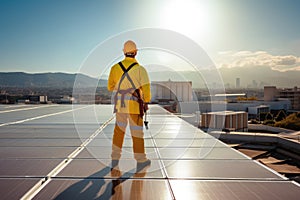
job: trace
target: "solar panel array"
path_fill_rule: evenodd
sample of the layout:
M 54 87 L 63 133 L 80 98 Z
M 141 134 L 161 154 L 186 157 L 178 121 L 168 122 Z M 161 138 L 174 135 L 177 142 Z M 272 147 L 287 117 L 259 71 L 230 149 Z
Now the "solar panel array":
M 119 170 L 110 170 L 111 141 L 115 122 L 112 113 L 112 106 L 108 105 L 1 105 L 0 110 L 0 189 L 1 199 L 142 199 L 298 199 L 300 195 L 300 188 L 298 184 L 287 179 L 226 145 L 208 134 L 203 132 L 176 116 L 167 112 L 159 106 L 151 106 L 148 112 L 149 129 L 144 131 L 146 154 L 152 161 L 151 166 L 140 172 L 136 173 L 136 162 L 133 157 L 131 136 L 128 129 L 125 137 L 122 155 L 119 166 Z

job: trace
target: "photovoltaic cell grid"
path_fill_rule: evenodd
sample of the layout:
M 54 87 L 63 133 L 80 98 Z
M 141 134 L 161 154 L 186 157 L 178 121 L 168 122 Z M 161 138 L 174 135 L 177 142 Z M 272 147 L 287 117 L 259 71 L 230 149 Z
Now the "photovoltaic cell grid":
M 1 199 L 18 199 L 26 197 L 36 199 L 298 199 L 300 192 L 299 185 L 281 176 L 269 169 L 243 155 L 225 144 L 189 124 L 178 117 L 167 112 L 158 106 L 151 106 L 148 112 L 149 130 L 144 130 L 145 144 L 146 153 L 152 161 L 151 166 L 144 171 L 136 173 L 136 163 L 133 158 L 131 137 L 128 129 L 125 137 L 122 154 L 119 166 L 120 171 L 116 170 L 111 171 L 109 167 L 111 150 L 111 143 L 115 121 L 112 117 L 112 107 L 108 105 L 27 105 L 9 106 L 1 105 L 0 110 L 0 185 Z

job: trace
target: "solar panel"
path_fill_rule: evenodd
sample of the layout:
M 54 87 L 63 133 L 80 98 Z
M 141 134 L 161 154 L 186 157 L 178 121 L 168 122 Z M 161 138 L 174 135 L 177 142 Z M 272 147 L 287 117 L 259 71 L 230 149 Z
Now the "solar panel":
M 0 178 L 0 186 L 1 190 L 0 191 L 1 199 L 19 199 L 31 188 L 40 180 L 37 178 Z
M 151 166 L 141 172 L 136 173 L 136 162 L 133 154 L 131 136 L 127 130 L 124 142 L 121 160 L 117 171 L 111 172 L 110 167 L 111 144 L 115 122 L 112 118 L 112 105 L 24 105 L 16 106 L 0 106 L 0 196 L 9 199 L 19 199 L 23 196 L 39 199 L 51 199 L 55 198 L 72 199 L 76 197 L 85 199 L 96 198 L 150 199 L 298 199 L 300 192 L 300 186 L 257 162 L 250 159 L 206 133 L 200 130 L 158 106 L 151 106 L 148 114 L 149 130 L 144 130 L 146 152 L 152 161 Z

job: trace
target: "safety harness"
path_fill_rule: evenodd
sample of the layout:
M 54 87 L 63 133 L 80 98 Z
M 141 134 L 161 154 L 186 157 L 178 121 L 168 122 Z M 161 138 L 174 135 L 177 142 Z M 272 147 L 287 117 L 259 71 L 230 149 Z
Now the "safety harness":
M 123 62 L 118 62 L 119 66 L 122 68 L 123 72 L 118 85 L 118 88 L 114 97 L 114 112 L 117 112 L 117 110 L 116 106 L 118 98 L 118 94 L 121 94 L 121 107 L 125 107 L 125 95 L 130 94 L 132 95 L 132 99 L 130 100 L 135 100 L 139 103 L 139 107 L 140 115 L 142 118 L 144 114 L 144 102 L 142 98 L 141 97 L 140 91 L 141 90 L 137 89 L 128 73 L 130 69 L 134 66 L 138 64 L 138 63 L 135 62 L 133 63 L 126 69 L 122 63 Z M 131 83 L 132 87 L 125 90 L 120 90 L 120 86 L 125 77 L 127 77 L 128 81 Z

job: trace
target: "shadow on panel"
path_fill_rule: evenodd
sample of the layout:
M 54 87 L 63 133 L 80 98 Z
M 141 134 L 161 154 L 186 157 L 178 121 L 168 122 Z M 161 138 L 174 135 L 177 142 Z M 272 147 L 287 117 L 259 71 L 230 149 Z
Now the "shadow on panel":
M 66 188 L 60 193 L 56 196 L 52 197 L 57 200 L 62 199 L 123 199 L 123 183 L 131 179 L 130 199 L 141 199 L 140 196 L 142 195 L 143 187 L 144 180 L 142 178 L 146 175 L 148 166 L 142 170 L 137 172 L 136 168 L 130 170 L 122 174 L 122 173 L 117 167 L 111 170 L 111 167 L 106 167 L 84 179 L 74 183 Z M 51 187 L 49 190 L 44 191 L 44 194 L 40 194 L 44 197 L 49 197 L 50 193 L 55 193 L 55 191 L 51 191 Z M 105 179 L 104 177 L 110 173 L 112 178 L 113 179 Z M 59 188 L 53 189 L 55 190 Z

